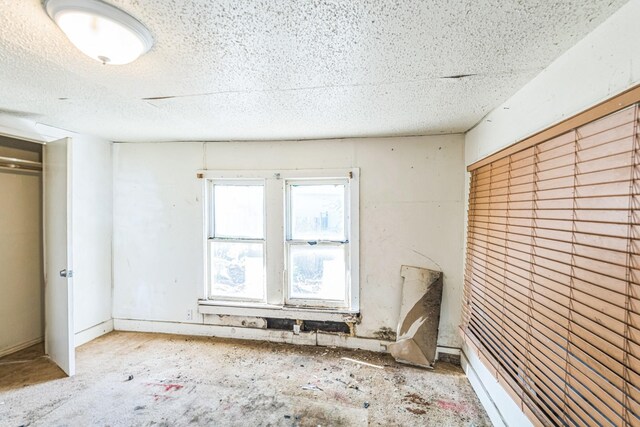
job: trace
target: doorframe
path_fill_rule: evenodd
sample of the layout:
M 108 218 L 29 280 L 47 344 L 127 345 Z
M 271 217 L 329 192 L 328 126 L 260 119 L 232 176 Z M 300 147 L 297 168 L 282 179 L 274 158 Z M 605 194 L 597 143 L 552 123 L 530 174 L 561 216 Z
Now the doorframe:
M 42 145 L 42 158 L 43 168 L 41 177 L 42 179 L 42 192 L 41 196 L 42 208 L 42 225 L 41 223 L 42 240 L 41 244 L 43 277 L 42 276 L 43 298 L 43 321 L 46 316 L 46 302 L 44 299 L 44 286 L 46 286 L 44 279 L 45 268 L 46 270 L 44 249 L 45 245 L 45 223 L 44 200 L 44 184 L 45 176 L 44 169 L 46 166 L 44 160 L 44 150 L 47 143 L 53 141 L 63 138 L 69 138 L 71 142 L 73 138 L 73 133 L 62 130 L 56 135 L 26 131 L 0 124 L 0 136 L 16 139 L 28 142 L 37 143 Z M 75 353 L 75 333 L 73 317 L 74 296 L 72 290 L 69 303 L 69 307 L 71 318 L 71 330 L 69 336 L 71 340 L 74 340 L 71 350 Z M 71 152 L 68 151 L 67 163 L 68 171 L 67 180 L 71 179 Z M 47 354 L 46 341 L 47 328 L 45 323 L 43 326 L 43 337 L 42 341 L 45 346 L 45 354 Z M 70 215 L 72 214 L 71 207 L 68 199 L 67 204 L 67 222 L 70 222 Z M 45 126 L 50 129 L 55 131 L 58 129 Z M 34 126 L 40 126 L 36 122 Z M 72 146 L 70 143 L 68 149 Z

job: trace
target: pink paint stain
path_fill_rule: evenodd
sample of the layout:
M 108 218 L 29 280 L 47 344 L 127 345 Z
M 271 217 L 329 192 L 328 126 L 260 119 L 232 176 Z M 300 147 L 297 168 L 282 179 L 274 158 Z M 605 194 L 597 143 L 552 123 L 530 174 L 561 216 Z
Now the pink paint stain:
M 163 387 L 165 392 L 173 391 L 177 391 L 183 388 L 185 386 L 178 384 L 168 384 L 150 383 L 145 384 L 148 386 L 154 386 Z
M 165 384 L 164 387 L 166 392 L 172 391 L 173 390 L 177 391 L 183 388 L 184 387 L 183 385 L 175 384 Z
M 177 391 L 183 388 L 185 386 L 178 384 L 172 384 L 150 383 L 146 383 L 146 386 L 162 387 L 165 392 Z M 172 399 L 172 397 L 167 395 L 154 393 L 151 395 L 156 402 L 164 402 L 168 400 Z
M 467 405 L 449 401 L 439 400 L 435 403 L 442 409 L 453 411 L 460 413 L 461 412 L 465 412 L 467 409 Z

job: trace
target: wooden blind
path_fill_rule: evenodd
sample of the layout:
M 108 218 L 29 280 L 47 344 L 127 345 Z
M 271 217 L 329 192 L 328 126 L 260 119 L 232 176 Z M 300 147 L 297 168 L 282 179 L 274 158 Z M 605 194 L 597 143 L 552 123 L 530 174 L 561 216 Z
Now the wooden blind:
M 640 425 L 640 169 L 639 106 L 635 104 L 522 150 L 510 149 L 509 154 L 472 170 L 469 202 L 463 333 L 465 339 L 535 425 L 604 426 Z

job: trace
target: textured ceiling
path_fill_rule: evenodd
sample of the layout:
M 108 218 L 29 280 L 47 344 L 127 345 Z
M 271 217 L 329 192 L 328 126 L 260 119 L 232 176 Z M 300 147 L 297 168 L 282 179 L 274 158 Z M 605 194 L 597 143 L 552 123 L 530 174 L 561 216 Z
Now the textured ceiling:
M 626 2 L 622 0 L 356 0 L 214 0 L 109 0 L 148 26 L 156 41 L 151 51 L 130 65 L 106 67 L 77 52 L 46 14 L 39 0 L 0 0 L 0 112 L 28 117 L 40 123 L 119 141 L 137 141 L 294 139 L 446 133 L 466 131 Z

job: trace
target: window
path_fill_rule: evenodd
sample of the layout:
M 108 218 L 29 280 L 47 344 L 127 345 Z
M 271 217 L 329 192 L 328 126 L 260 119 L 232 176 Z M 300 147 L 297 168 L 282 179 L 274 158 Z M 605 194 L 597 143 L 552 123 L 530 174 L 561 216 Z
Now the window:
M 274 308 L 293 307 L 334 310 L 353 312 L 358 310 L 358 170 L 245 171 L 200 172 L 206 183 L 205 221 L 206 225 L 206 297 L 210 303 L 255 305 Z
M 348 253 L 348 228 L 346 210 L 346 180 L 322 181 L 288 181 L 287 186 L 287 240 L 288 302 L 303 305 L 313 305 L 313 301 L 324 300 L 325 305 L 345 302 L 346 296 Z
M 210 188 L 213 214 L 211 219 L 208 248 L 211 284 L 210 296 L 213 298 L 234 300 L 250 300 L 259 301 L 264 299 L 265 291 L 265 265 L 264 210 L 264 188 L 263 183 L 212 181 Z

